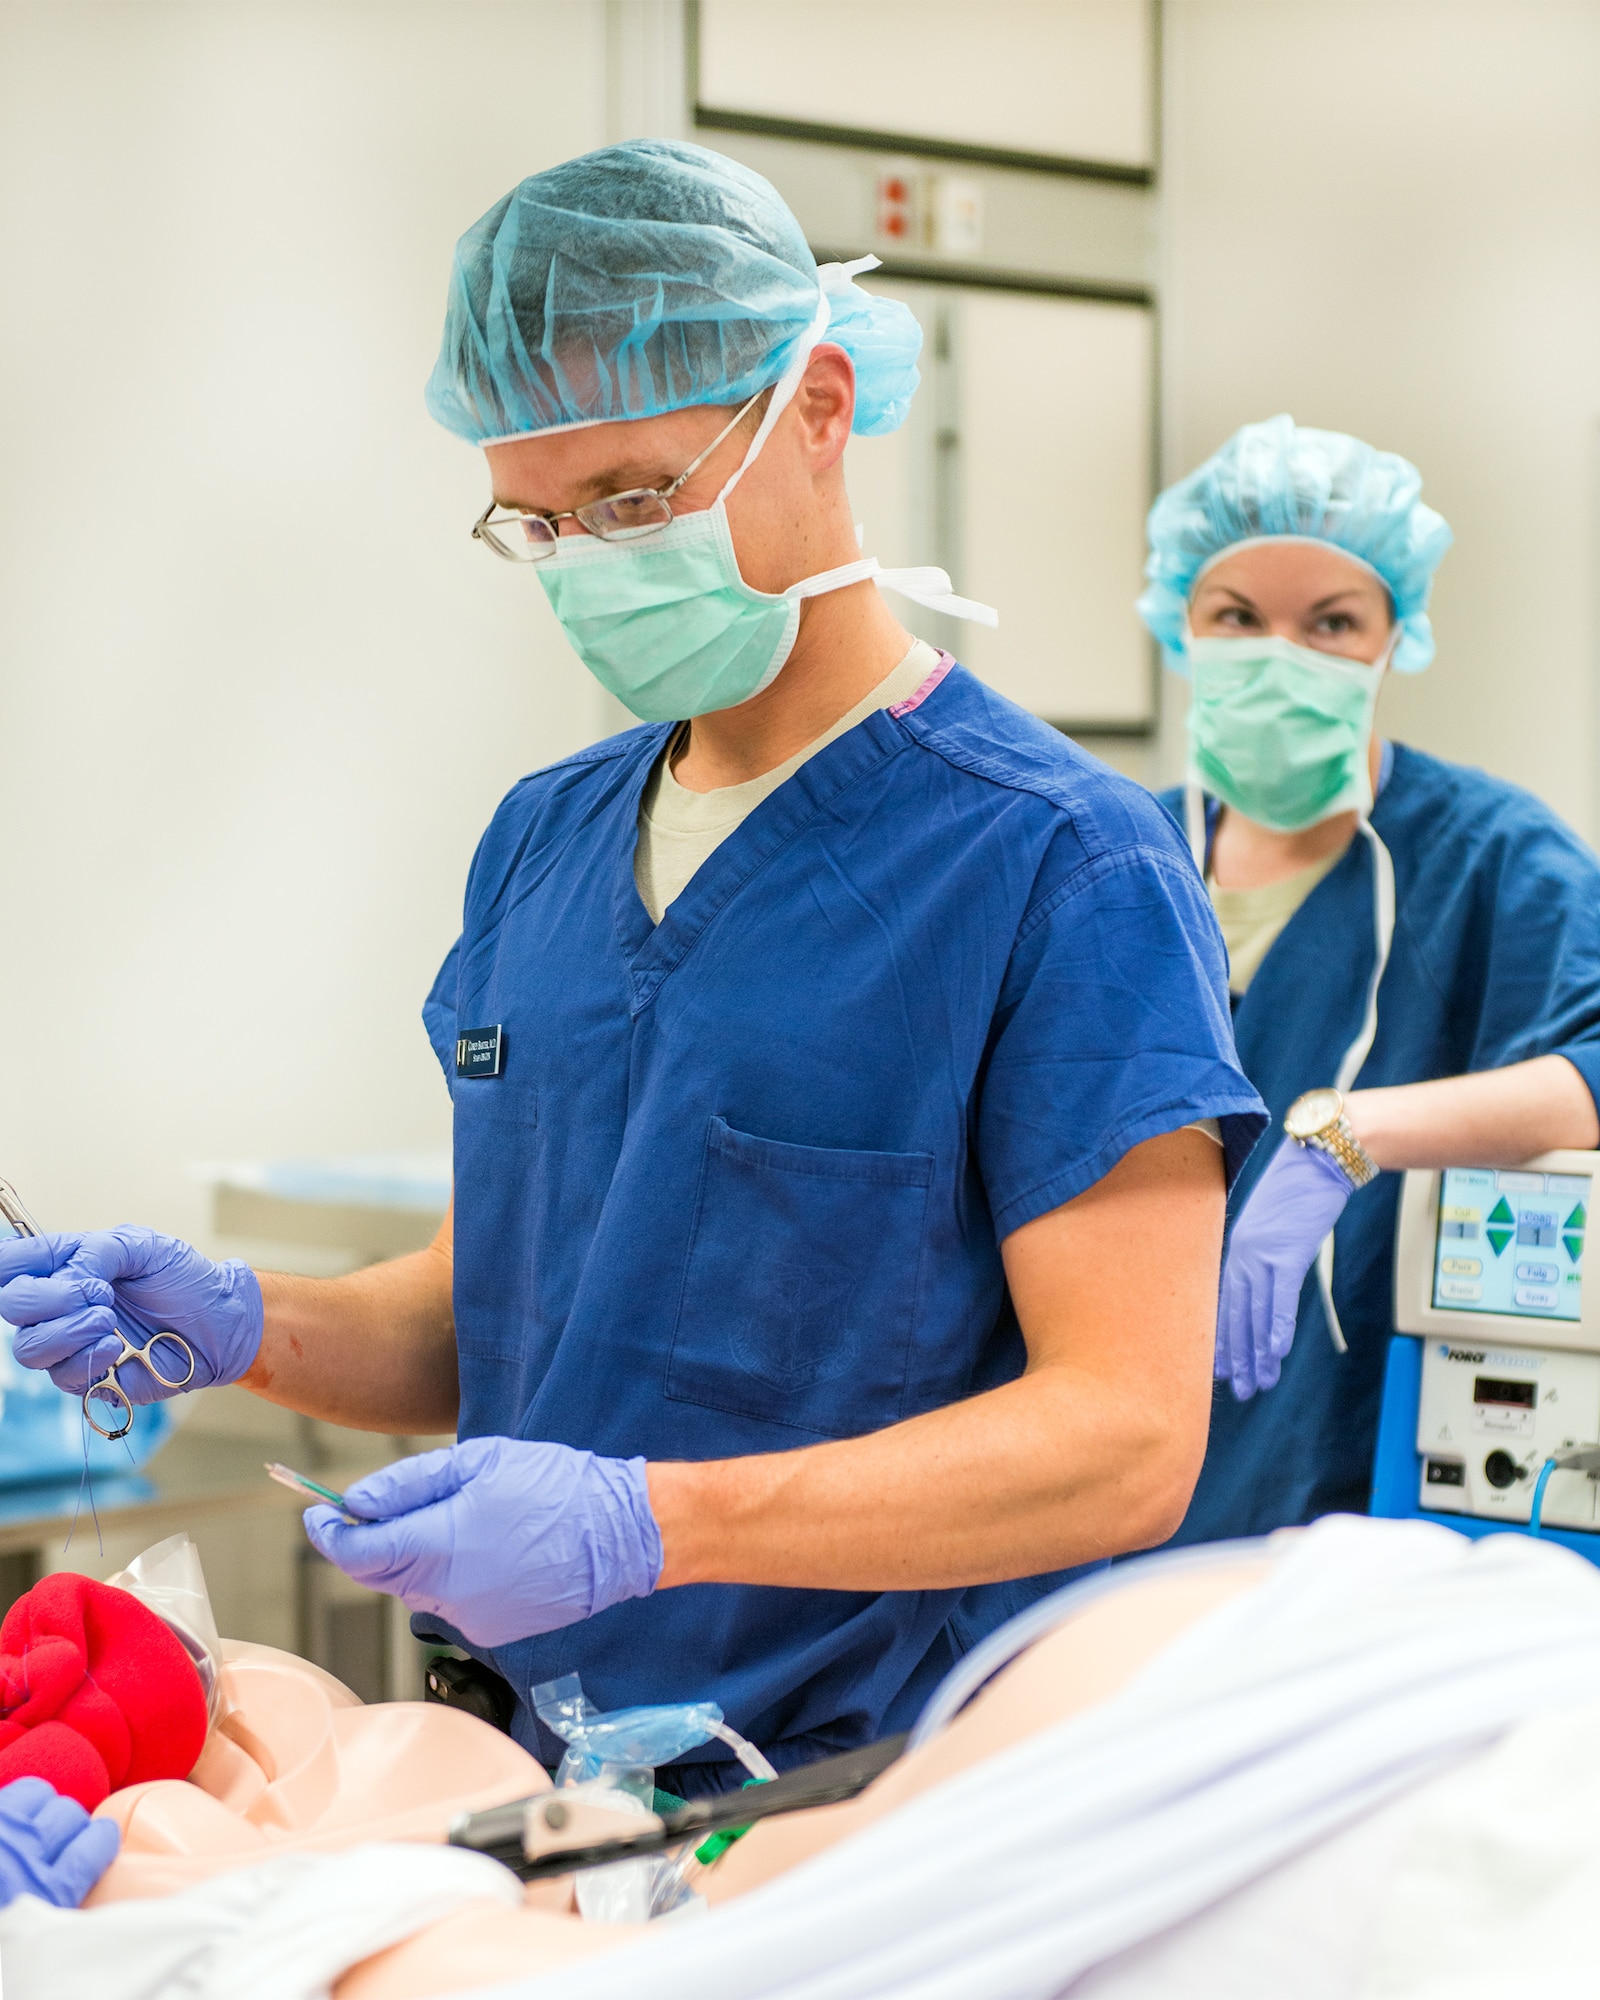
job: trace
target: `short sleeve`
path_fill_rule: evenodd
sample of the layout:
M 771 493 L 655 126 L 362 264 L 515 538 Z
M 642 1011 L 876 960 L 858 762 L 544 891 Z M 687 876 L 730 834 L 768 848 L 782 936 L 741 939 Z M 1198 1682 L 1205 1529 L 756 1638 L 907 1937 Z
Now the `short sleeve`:
M 1590 1039 L 1580 1042 L 1571 1043 L 1551 1052 L 1564 1056 L 1577 1069 L 1595 1101 L 1598 1115 L 1600 1112 L 1600 1039 Z
M 460 940 L 450 948 L 421 1011 L 425 1027 L 452 1094 L 455 1069 L 455 1052 L 458 1030 L 457 1007 Z
M 1076 1196 L 1105 1175 L 1135 1144 L 1208 1117 L 1219 1120 L 1229 1185 L 1268 1123 L 1263 1104 L 1237 1063 L 1227 994 L 1225 951 L 1209 902 L 1187 856 L 1137 844 L 1084 860 L 1067 880 L 1033 907 L 1017 938 L 997 1011 L 977 1120 L 979 1161 L 999 1237 Z

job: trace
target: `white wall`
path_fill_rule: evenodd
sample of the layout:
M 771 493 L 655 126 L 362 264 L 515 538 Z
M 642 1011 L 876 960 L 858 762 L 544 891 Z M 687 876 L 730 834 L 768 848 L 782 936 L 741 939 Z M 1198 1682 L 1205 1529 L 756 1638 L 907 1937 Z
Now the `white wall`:
M 597 693 L 560 639 L 536 582 L 471 545 L 466 531 L 488 494 L 480 456 L 432 425 L 420 397 L 437 345 L 452 240 L 520 176 L 603 140 L 605 9 L 586 0 L 560 8 L 509 0 L 229 0 L 8 0 L 0 16 L 0 1165 L 46 1223 L 87 1226 L 127 1216 L 204 1234 L 205 1196 L 183 1172 L 192 1159 L 444 1143 L 448 1103 L 417 1010 L 457 924 L 466 863 L 496 799 L 518 774 L 601 733 Z
M 1592 838 L 1596 830 L 1596 444 L 1600 393 L 1600 7 L 1582 0 L 1166 0 L 1166 453 L 1170 477 L 1188 469 L 1244 421 L 1288 409 L 1300 422 L 1351 431 L 1412 458 L 1458 539 L 1440 572 L 1434 610 L 1440 655 L 1426 676 L 1391 686 L 1379 715 L 1392 734 L 1531 786 Z M 1178 751 L 1177 700 L 1164 749 L 1169 770 Z
M 455 925 L 471 845 L 508 782 L 613 723 L 554 628 L 534 578 L 493 563 L 464 533 L 486 494 L 481 462 L 422 411 L 453 237 L 522 174 L 643 123 L 604 58 L 648 0 L 474 0 L 0 1 L 0 1163 L 46 1220 L 87 1224 L 129 1215 L 204 1234 L 205 1196 L 183 1173 L 192 1158 L 441 1144 L 448 1108 L 416 1011 Z M 1587 830 L 1595 824 L 1594 494 L 1600 389 L 1600 12 L 1587 0 L 1167 0 L 1164 345 L 1168 473 L 1186 469 L 1243 421 L 1283 408 L 1407 452 L 1460 537 L 1438 588 L 1439 663 L 1385 698 L 1394 732 L 1531 784 Z M 897 79 L 884 73 L 882 124 L 893 123 Z

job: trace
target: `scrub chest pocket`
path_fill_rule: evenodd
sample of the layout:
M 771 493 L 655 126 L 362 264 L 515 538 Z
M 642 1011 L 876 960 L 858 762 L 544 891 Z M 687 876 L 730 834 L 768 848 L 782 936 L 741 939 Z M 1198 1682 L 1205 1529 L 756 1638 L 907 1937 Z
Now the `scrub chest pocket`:
M 809 1147 L 749 1136 L 714 1116 L 709 1126 L 666 1382 L 669 1397 L 826 1435 L 852 1436 L 894 1423 L 902 1414 L 934 1156 Z

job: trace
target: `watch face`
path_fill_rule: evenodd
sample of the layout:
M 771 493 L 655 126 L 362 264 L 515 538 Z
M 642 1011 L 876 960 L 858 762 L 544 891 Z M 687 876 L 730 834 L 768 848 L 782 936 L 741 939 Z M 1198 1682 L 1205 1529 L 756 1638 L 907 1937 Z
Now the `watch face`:
M 1340 1092 L 1330 1087 L 1311 1090 L 1301 1095 L 1290 1107 L 1285 1116 L 1285 1130 L 1292 1137 L 1303 1141 L 1319 1134 L 1335 1123 L 1342 1112 L 1343 1099 Z

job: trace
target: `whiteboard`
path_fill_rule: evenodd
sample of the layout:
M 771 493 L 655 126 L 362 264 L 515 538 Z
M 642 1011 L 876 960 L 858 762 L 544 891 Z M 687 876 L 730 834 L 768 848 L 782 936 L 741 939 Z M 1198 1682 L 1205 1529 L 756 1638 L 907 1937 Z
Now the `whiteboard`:
M 1141 167 L 1152 161 L 1154 61 L 1148 0 L 911 0 L 701 0 L 698 98 L 704 106 L 793 121 L 931 138 L 957 143 Z
M 924 325 L 923 379 L 906 426 L 887 438 L 852 440 L 844 468 L 865 549 L 887 564 L 936 562 L 950 570 L 958 591 L 995 606 L 1002 615 L 999 630 L 932 617 L 892 597 L 890 606 L 909 628 L 951 649 L 972 670 L 1045 720 L 1087 730 L 1143 730 L 1155 721 L 1151 645 L 1132 607 L 1139 592 L 1153 459 L 1153 322 L 1146 309 L 1046 296 L 876 280 L 870 287 L 904 299 Z

